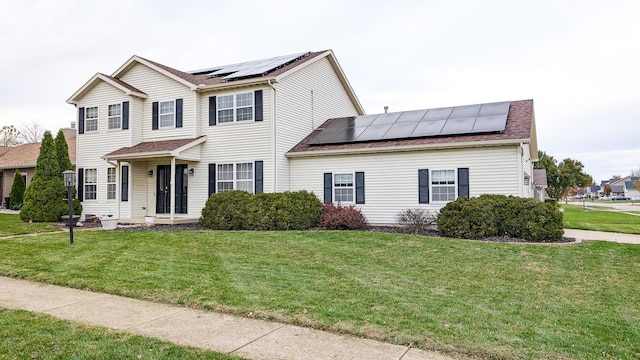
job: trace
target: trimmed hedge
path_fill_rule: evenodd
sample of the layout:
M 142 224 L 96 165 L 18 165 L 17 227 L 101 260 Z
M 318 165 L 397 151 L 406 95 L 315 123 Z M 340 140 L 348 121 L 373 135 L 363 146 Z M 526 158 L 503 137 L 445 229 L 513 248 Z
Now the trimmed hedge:
M 305 191 L 278 193 L 262 193 L 254 195 L 238 190 L 224 192 L 211 195 L 202 211 L 200 222 L 203 227 L 218 230 L 302 230 L 314 227 L 321 213 L 322 204 L 314 194 Z
M 483 195 L 476 198 L 460 198 L 453 202 L 448 203 L 440 212 L 437 218 L 438 230 L 443 236 L 460 238 L 477 239 L 499 236 L 508 236 L 534 242 L 545 242 L 561 240 L 563 233 L 562 220 L 562 213 L 552 204 L 540 202 L 533 199 L 499 195 Z

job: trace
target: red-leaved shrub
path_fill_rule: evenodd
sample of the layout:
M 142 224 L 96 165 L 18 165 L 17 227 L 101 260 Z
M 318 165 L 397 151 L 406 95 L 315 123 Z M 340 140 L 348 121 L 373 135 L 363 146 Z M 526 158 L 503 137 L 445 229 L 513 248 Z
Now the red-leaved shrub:
M 337 205 L 337 206 L 330 202 L 324 202 L 322 209 L 322 213 L 318 222 L 318 227 L 330 230 L 363 230 L 368 229 L 369 225 L 366 219 L 359 209 L 358 209 L 353 206 L 343 206 Z

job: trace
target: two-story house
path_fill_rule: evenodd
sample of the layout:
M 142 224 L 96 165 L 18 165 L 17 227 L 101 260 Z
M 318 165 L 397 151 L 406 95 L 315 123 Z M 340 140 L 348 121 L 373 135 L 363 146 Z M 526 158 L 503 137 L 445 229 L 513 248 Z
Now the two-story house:
M 359 207 L 372 224 L 394 224 L 400 210 L 419 207 L 436 211 L 454 199 L 488 193 L 530 197 L 534 195 L 533 170 L 537 148 L 533 100 L 523 100 L 366 115 L 332 52 L 327 51 L 298 54 L 186 72 L 180 71 L 134 55 L 111 75 L 97 74 L 67 100 L 77 106 L 78 124 L 77 149 L 78 197 L 83 201 L 84 214 L 112 215 L 124 222 L 142 222 L 146 216 L 155 216 L 158 222 L 197 221 L 208 197 L 214 193 L 237 189 L 254 193 L 311 190 L 322 200 Z

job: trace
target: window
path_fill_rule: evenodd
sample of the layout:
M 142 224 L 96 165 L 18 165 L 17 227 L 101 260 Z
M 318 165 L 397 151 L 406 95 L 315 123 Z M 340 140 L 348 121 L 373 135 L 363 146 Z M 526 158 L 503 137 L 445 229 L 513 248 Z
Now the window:
M 85 120 L 85 132 L 90 132 L 99 130 L 98 129 L 98 107 L 88 107 L 87 109 L 86 107 Z
M 431 187 L 432 201 L 437 202 L 441 202 L 454 201 L 456 195 L 455 174 L 455 170 L 432 170 L 431 173 Z
M 175 127 L 175 101 L 165 101 L 163 102 L 159 102 L 159 128 L 170 128 Z
M 93 169 L 85 169 L 84 176 L 84 200 L 97 200 L 97 169 Z
M 217 99 L 217 114 L 219 123 L 228 123 L 236 121 L 250 121 L 254 120 L 254 95 L 252 91 L 248 93 L 244 93 L 232 95 L 218 96 Z
M 253 165 L 252 161 L 247 163 L 225 164 L 217 164 L 217 192 L 224 192 L 232 190 L 243 190 L 253 194 L 254 190 L 254 176 Z
M 24 181 L 25 186 L 28 186 L 27 181 L 27 174 L 21 173 L 21 177 L 23 178 L 23 183 Z
M 110 200 L 115 200 L 116 198 L 116 168 L 114 167 L 109 167 L 111 168 L 107 168 L 107 199 Z
M 108 130 L 117 129 L 121 129 L 122 123 L 122 104 L 113 104 L 108 106 Z
M 334 197 L 333 201 L 339 203 L 354 203 L 354 173 L 335 173 L 333 176 L 333 191 Z

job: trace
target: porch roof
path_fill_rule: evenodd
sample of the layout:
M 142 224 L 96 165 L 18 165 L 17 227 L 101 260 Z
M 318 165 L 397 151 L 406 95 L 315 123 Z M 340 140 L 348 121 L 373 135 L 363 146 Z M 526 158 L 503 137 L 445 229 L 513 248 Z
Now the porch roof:
M 200 154 L 195 154 L 191 151 L 188 155 L 183 152 L 203 143 L 208 139 L 205 135 L 194 138 L 190 138 L 170 140 L 166 140 L 143 142 L 133 146 L 121 148 L 105 155 L 102 158 L 108 161 L 113 160 L 126 160 L 145 159 L 165 157 L 175 157 L 180 159 L 200 161 Z

